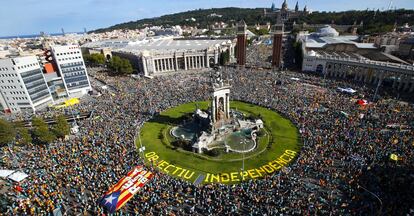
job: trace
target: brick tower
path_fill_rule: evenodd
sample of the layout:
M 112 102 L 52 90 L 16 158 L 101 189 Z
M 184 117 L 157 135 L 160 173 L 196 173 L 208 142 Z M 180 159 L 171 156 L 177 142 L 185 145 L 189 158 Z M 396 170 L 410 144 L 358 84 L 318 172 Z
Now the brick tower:
M 246 55 L 247 37 L 247 26 L 246 24 L 242 19 L 237 25 L 237 64 L 241 66 L 244 66 L 246 63 Z
M 284 24 L 275 24 L 272 28 L 273 39 L 273 43 L 272 62 L 272 67 L 277 68 L 275 69 L 280 69 L 282 65 L 282 43 L 284 27 Z

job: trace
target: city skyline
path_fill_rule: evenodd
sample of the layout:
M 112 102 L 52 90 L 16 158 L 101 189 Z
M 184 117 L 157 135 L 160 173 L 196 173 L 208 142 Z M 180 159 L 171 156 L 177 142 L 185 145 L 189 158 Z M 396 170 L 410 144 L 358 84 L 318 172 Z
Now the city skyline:
M 162 0 L 147 3 L 142 6 L 142 2 L 138 2 L 127 0 L 118 0 L 114 6 L 113 1 L 105 0 L 85 0 L 87 1 L 74 0 L 70 1 L 66 0 L 60 1 L 59 4 L 51 0 L 46 0 L 41 2 L 33 0 L 18 0 L 7 3 L 7 7 L 0 8 L 0 36 L 11 36 L 37 34 L 42 31 L 48 33 L 55 33 L 60 32 L 62 27 L 67 32 L 81 32 L 85 27 L 88 31 L 96 29 L 108 27 L 117 24 L 147 18 L 157 17 L 163 15 L 182 12 L 190 10 L 229 7 L 257 8 L 270 7 L 273 2 L 278 9 L 284 0 L 260 0 L 256 1 L 238 0 L 228 0 L 224 1 L 214 0 L 209 1 L 195 0 L 191 1 L 185 0 L 178 0 L 174 1 Z M 361 2 L 356 0 L 346 1 L 327 2 L 323 0 L 298 0 L 301 10 L 306 4 L 309 10 L 318 11 L 337 11 L 375 9 L 387 9 L 390 1 L 386 0 L 368 0 Z M 414 5 L 411 0 L 394 0 L 392 7 L 409 9 L 413 9 Z M 294 8 L 297 0 L 288 0 L 289 8 Z

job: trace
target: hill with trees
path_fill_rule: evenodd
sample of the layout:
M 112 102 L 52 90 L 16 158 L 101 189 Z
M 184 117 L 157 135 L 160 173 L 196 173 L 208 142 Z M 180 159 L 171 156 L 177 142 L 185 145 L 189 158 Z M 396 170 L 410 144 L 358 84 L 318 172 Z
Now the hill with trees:
M 116 29 L 138 29 L 150 26 L 175 26 L 173 25 L 189 26 L 201 28 L 207 28 L 216 22 L 224 22 L 231 25 L 242 19 L 250 26 L 257 24 L 275 23 L 276 19 L 264 16 L 263 13 L 264 8 L 240 8 L 231 7 L 227 8 L 223 8 L 201 9 L 161 16 L 159 17 L 143 19 L 115 25 L 107 28 L 99 29 L 92 31 L 97 33 L 115 30 Z M 364 27 L 359 29 L 360 33 L 366 34 L 373 33 L 379 33 L 392 30 L 395 22 L 399 25 L 406 23 L 414 26 L 414 10 L 408 10 L 400 9 L 398 10 L 380 11 L 371 10 L 335 12 L 313 12 L 312 14 L 302 17 L 297 20 L 298 25 L 304 22 L 308 24 L 327 24 L 334 23 L 340 25 L 352 25 L 355 21 L 358 24 L 364 22 Z M 222 16 L 213 16 L 215 14 Z M 195 18 L 194 22 L 191 18 Z
M 216 22 L 235 23 L 239 20 L 244 19 L 247 24 L 252 25 L 258 23 L 266 23 L 272 19 L 263 17 L 263 8 L 257 8 L 253 9 L 245 8 L 238 8 L 231 7 L 227 8 L 223 8 L 201 9 L 183 12 L 152 18 L 143 19 L 115 25 L 108 28 L 99 29 L 92 32 L 104 32 L 113 30 L 118 29 L 136 29 L 143 28 L 147 26 L 168 26 L 183 25 L 196 27 L 203 28 L 207 28 L 211 24 Z M 214 16 L 208 16 L 212 14 L 222 15 L 222 17 Z M 192 22 L 191 18 L 196 19 Z

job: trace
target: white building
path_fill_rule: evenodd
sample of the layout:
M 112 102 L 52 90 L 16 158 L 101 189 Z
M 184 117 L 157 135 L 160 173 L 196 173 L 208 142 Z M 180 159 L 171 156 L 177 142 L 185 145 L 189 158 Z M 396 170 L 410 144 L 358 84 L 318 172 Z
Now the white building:
M 68 45 L 64 46 L 52 46 L 51 50 L 55 61 L 57 65 L 65 87 L 67 92 L 71 96 L 77 96 L 86 94 L 88 91 L 92 90 L 84 61 L 81 50 L 78 46 L 74 45 Z
M 213 65 L 218 64 L 221 52 L 229 52 L 230 58 L 230 62 L 234 62 L 234 49 L 235 45 L 231 39 L 213 39 L 205 38 L 187 39 L 170 37 L 154 37 L 133 41 L 123 40 L 125 41 L 116 40 L 93 42 L 81 46 L 86 49 L 108 48 L 112 48 L 112 54 L 129 60 L 134 68 L 140 73 L 148 76 L 159 75 L 170 72 L 189 70 L 200 70 L 209 68 Z
M 302 44 L 303 58 L 302 71 L 307 72 L 316 72 L 325 76 L 337 77 L 356 80 L 355 81 L 374 84 L 379 86 L 383 82 L 387 85 L 395 89 L 410 92 L 414 92 L 414 67 L 395 56 L 383 52 L 372 43 L 360 43 L 357 36 L 338 36 L 334 29 L 325 27 L 324 29 L 315 34 L 300 34 L 298 39 Z
M 0 59 L 0 102 L 5 112 L 17 112 L 22 111 L 33 112 L 54 102 L 47 85 L 37 58 L 34 56 L 28 56 L 26 57 L 19 57 L 7 59 Z
M 323 74 L 326 70 L 327 58 L 339 58 L 353 60 L 366 60 L 385 61 L 397 63 L 404 63 L 397 58 L 382 52 L 372 43 L 362 43 L 358 41 L 358 36 L 351 35 L 339 36 L 339 33 L 333 28 L 328 25 L 316 32 L 310 34 L 307 32 L 300 32 L 297 39 L 302 43 L 303 55 L 302 71 L 315 71 Z

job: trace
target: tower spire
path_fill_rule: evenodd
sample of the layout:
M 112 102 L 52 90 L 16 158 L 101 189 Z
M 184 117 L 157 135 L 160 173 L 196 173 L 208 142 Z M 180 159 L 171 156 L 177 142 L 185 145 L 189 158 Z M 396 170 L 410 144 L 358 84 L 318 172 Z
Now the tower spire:
M 288 8 L 287 1 L 285 0 L 284 1 L 282 5 L 281 10 L 287 10 Z
M 296 2 L 295 11 L 298 12 L 299 10 L 299 6 L 298 1 Z

